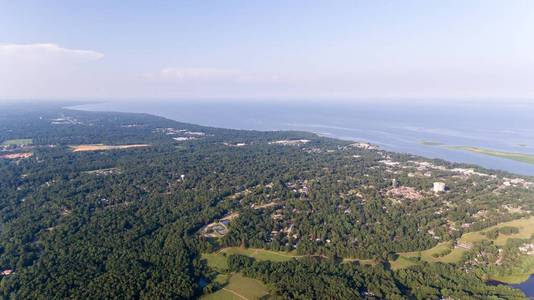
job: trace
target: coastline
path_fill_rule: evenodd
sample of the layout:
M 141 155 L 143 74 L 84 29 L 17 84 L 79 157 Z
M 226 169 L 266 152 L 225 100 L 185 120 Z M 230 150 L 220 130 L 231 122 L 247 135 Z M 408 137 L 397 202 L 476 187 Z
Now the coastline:
M 500 170 L 525 176 L 534 176 L 534 165 L 518 160 L 512 160 L 502 157 L 442 147 L 432 147 L 420 144 L 422 140 L 433 141 L 442 141 L 449 145 L 468 145 L 490 149 L 502 149 L 502 151 L 530 153 L 534 148 L 524 145 L 534 137 L 534 133 L 529 130 L 519 130 L 513 135 L 508 134 L 516 127 L 498 129 L 491 123 L 471 124 L 466 120 L 454 125 L 450 128 L 446 120 L 459 110 L 457 106 L 446 107 L 441 111 L 431 111 L 435 116 L 427 114 L 430 110 L 408 105 L 407 107 L 363 104 L 347 105 L 333 102 L 331 106 L 309 104 L 303 105 L 276 103 L 263 103 L 208 101 L 194 102 L 196 101 L 156 102 L 150 107 L 144 107 L 133 102 L 129 105 L 122 105 L 112 102 L 101 101 L 81 104 L 64 105 L 65 108 L 86 111 L 146 113 L 182 122 L 220 128 L 265 131 L 287 130 L 312 132 L 322 136 L 353 141 L 364 141 L 378 145 L 384 150 L 394 152 L 411 154 L 431 159 L 440 159 L 452 162 L 481 166 L 487 169 Z M 486 113 L 493 114 L 493 111 L 481 113 L 476 112 L 476 117 L 482 117 Z M 469 112 L 462 117 L 466 118 L 470 116 Z M 485 126 L 489 126 L 487 131 L 482 130 Z
M 519 275 L 514 275 L 502 277 L 495 276 L 491 277 L 490 275 L 490 280 L 498 281 L 508 285 L 517 284 L 519 284 L 523 282 L 528 281 L 531 276 L 532 275 L 526 274 L 517 274 Z M 327 135 L 327 136 L 342 140 L 339 137 L 330 135 L 330 134 L 319 133 L 315 133 L 315 134 L 322 135 Z M 77 110 L 82 110 L 78 107 L 74 108 L 72 107 L 66 107 L 66 109 Z M 152 114 L 156 116 L 165 117 L 156 114 Z M 533 272 L 534 274 L 534 269 Z

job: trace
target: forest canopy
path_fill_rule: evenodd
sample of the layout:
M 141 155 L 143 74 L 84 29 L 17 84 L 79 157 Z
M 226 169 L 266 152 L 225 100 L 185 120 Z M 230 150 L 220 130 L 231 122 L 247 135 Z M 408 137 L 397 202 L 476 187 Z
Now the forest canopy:
M 303 258 L 284 262 L 258 261 L 246 256 L 228 256 L 229 272 L 238 272 L 267 284 L 271 295 L 287 299 L 316 299 L 401 298 L 434 299 L 448 297 L 459 299 L 513 299 L 522 297 L 521 292 L 504 286 L 489 286 L 477 271 L 484 267 L 466 263 L 464 267 L 446 264 L 421 264 L 393 271 L 389 263 L 399 252 L 422 251 L 445 241 L 454 242 L 465 233 L 487 228 L 498 223 L 530 216 L 534 210 L 533 179 L 471 166 L 384 151 L 366 143 L 356 143 L 320 137 L 312 133 L 281 131 L 264 132 L 221 129 L 183 123 L 145 114 L 85 112 L 44 105 L 33 109 L 13 107 L 0 111 L 0 246 L 1 296 L 7 299 L 57 299 L 72 298 L 187 299 L 200 297 L 213 287 L 217 273 L 201 259 L 202 253 L 214 252 L 226 247 L 248 247 L 290 252 Z M 485 233 L 487 237 L 512 236 L 519 231 L 513 226 Z M 342 262 L 342 258 L 368 259 L 378 262 L 372 266 Z M 436 181 L 447 186 L 446 192 L 433 191 Z M 508 247 L 518 249 L 528 241 L 522 240 Z M 15 143 L 2 143 L 10 140 L 27 141 Z M 523 254 L 506 250 L 512 255 Z

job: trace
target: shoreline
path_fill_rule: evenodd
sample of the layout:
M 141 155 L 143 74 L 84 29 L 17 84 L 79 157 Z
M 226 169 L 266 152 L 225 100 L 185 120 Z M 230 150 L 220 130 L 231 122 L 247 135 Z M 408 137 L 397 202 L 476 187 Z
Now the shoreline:
M 440 159 L 456 163 L 475 165 L 488 169 L 498 170 L 525 176 L 534 176 L 534 165 L 525 162 L 471 152 L 451 149 L 426 147 L 421 144 L 420 140 L 440 140 L 432 132 L 431 128 L 424 130 L 424 123 L 412 125 L 417 129 L 410 129 L 411 118 L 407 117 L 404 121 L 406 125 L 393 131 L 378 113 L 374 120 L 374 115 L 364 118 L 358 117 L 361 113 L 355 110 L 353 115 L 351 109 L 358 106 L 351 106 L 342 116 L 332 115 L 327 111 L 319 121 L 319 125 L 310 124 L 303 119 L 316 117 L 318 113 L 313 113 L 313 108 L 307 108 L 302 112 L 297 112 L 295 116 L 284 113 L 290 108 L 294 110 L 295 106 L 263 105 L 259 106 L 249 105 L 245 109 L 227 108 L 218 103 L 207 104 L 190 102 L 180 103 L 165 103 L 157 104 L 149 110 L 144 110 L 134 105 L 126 110 L 116 105 L 112 102 L 100 101 L 82 104 L 66 105 L 61 106 L 66 109 L 93 112 L 118 112 L 145 113 L 185 123 L 196 124 L 203 126 L 230 129 L 268 131 L 299 131 L 315 133 L 321 136 L 351 141 L 366 141 L 380 146 L 383 150 L 419 156 L 429 159 Z M 455 135 L 447 137 L 449 144 L 456 145 L 470 145 L 469 141 L 458 140 Z M 198 114 L 204 114 L 215 118 L 202 117 Z M 352 118 L 360 119 L 358 122 L 350 122 Z M 346 126 L 340 126 L 338 122 L 346 122 Z M 383 112 L 391 112 L 386 107 Z M 247 114 L 248 118 L 242 118 L 243 114 Z M 408 131 L 402 131 L 408 125 Z M 215 117 L 220 113 L 221 117 Z M 366 106 L 360 108 L 365 110 Z M 474 141 L 470 144 L 476 145 Z

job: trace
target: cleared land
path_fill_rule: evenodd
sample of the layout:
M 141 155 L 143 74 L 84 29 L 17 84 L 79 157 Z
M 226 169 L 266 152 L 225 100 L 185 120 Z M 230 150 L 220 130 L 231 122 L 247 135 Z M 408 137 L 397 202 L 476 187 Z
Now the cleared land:
M 422 251 L 409 252 L 399 253 L 399 258 L 391 263 L 392 268 L 397 269 L 407 267 L 411 265 L 417 264 L 417 257 L 423 261 L 432 262 L 459 263 L 467 249 L 460 247 L 452 248 L 452 242 L 443 242 L 430 249 Z M 483 230 L 464 234 L 458 241 L 458 244 L 468 245 L 485 240 L 491 240 L 486 236 L 481 233 L 504 227 L 515 227 L 519 229 L 519 233 L 506 235 L 500 234 L 493 242 L 497 245 L 501 246 L 505 245 L 508 239 L 515 238 L 526 239 L 531 237 L 534 232 L 534 217 L 530 217 L 502 223 Z M 505 276 L 490 276 L 494 279 L 502 282 L 513 283 L 519 283 L 527 280 L 530 274 L 534 273 L 534 266 L 528 268 L 524 268 L 524 272 Z M 431 256 L 436 253 L 441 253 L 450 248 L 451 252 L 445 256 L 437 257 Z
M 29 145 L 33 143 L 33 140 L 31 139 L 10 139 L 12 140 L 7 140 L 2 142 L 1 145 L 8 146 L 12 145 L 17 146 L 25 145 Z
M 202 255 L 202 259 L 205 260 L 210 267 L 219 272 L 225 272 L 228 268 L 227 259 L 228 258 L 220 253 L 203 253 Z
M 405 252 L 399 253 L 399 258 L 419 258 L 423 261 L 432 262 L 457 263 L 461 260 L 462 256 L 466 249 L 460 248 L 453 248 L 452 242 L 446 242 L 440 243 L 433 248 L 421 251 Z M 448 249 L 451 249 L 451 253 L 440 257 L 434 257 L 433 255 L 437 254 L 442 253 Z
M 508 227 L 517 227 L 519 230 L 519 232 L 515 234 L 503 235 L 505 234 L 500 234 L 497 239 L 494 240 L 495 244 L 502 246 L 505 245 L 507 240 L 511 238 L 515 238 L 526 239 L 530 238 L 533 233 L 534 235 L 534 217 L 530 217 L 511 221 L 502 223 L 480 231 L 468 233 L 464 234 L 459 241 L 467 242 L 471 242 L 471 243 L 483 240 L 489 240 L 486 236 L 480 233 L 485 232 L 498 228 L 510 226 Z
M 460 247 L 454 247 L 451 241 L 447 241 L 438 244 L 434 247 L 423 251 L 403 252 L 399 253 L 399 259 L 391 262 L 393 267 L 401 267 L 415 264 L 416 263 L 408 258 L 415 258 L 420 257 L 422 261 L 433 262 L 456 263 L 460 261 L 467 249 Z M 534 217 L 524 218 L 502 223 L 492 226 L 480 231 L 466 233 L 458 240 L 458 244 L 462 245 L 467 245 L 484 240 L 491 240 L 482 233 L 505 227 L 517 227 L 520 232 L 513 234 L 506 235 L 501 233 L 494 241 L 495 245 L 504 246 L 509 238 L 515 238 L 526 239 L 531 237 L 534 233 Z M 293 252 L 286 252 L 252 248 L 230 247 L 222 249 L 215 253 L 205 254 L 202 256 L 207 259 L 210 265 L 226 266 L 226 256 L 234 254 L 239 254 L 249 256 L 258 260 L 285 261 L 295 258 L 304 257 Z M 344 262 L 357 261 L 363 264 L 372 264 L 372 260 L 361 260 L 354 258 L 345 258 Z M 452 251 L 449 254 L 438 257 L 434 257 L 435 254 L 443 253 L 449 249 Z
M 210 300 L 214 299 L 231 300 L 261 299 L 269 295 L 267 287 L 259 281 L 254 279 L 248 278 L 236 273 L 237 274 L 221 275 L 216 279 L 219 283 L 228 282 L 223 287 L 223 288 L 214 293 L 202 297 L 203 300 Z
M 224 248 L 214 253 L 206 253 L 202 254 L 202 258 L 207 260 L 208 264 L 209 265 L 218 271 L 223 271 L 227 269 L 227 256 L 235 254 L 244 255 L 255 258 L 260 261 L 265 261 L 267 260 L 275 262 L 281 262 L 304 257 L 304 255 L 298 255 L 294 252 L 275 251 L 263 249 L 255 248 L 227 247 L 229 248 Z M 344 258 L 343 263 L 358 262 L 364 265 L 372 265 L 376 263 L 374 260 L 370 259 Z
M 421 251 L 406 252 L 398 253 L 398 258 L 390 263 L 392 269 L 396 270 L 409 267 L 417 264 L 421 261 L 431 262 L 455 263 L 459 263 L 467 249 L 462 247 L 454 246 L 452 241 L 448 241 L 437 244 L 435 247 Z M 227 256 L 234 254 L 245 255 L 260 260 L 267 260 L 277 262 L 286 261 L 291 259 L 304 257 L 293 252 L 286 252 L 252 248 L 228 247 L 230 248 L 224 248 L 215 253 L 203 254 L 202 257 L 207 260 L 208 265 L 219 272 L 224 272 L 228 269 L 227 260 Z M 493 242 L 497 245 L 501 246 L 505 245 L 508 239 L 513 238 L 528 239 L 534 234 L 534 217 L 524 218 L 502 223 L 479 231 L 464 234 L 457 242 L 458 245 L 471 245 L 476 242 L 484 240 L 490 240 L 487 235 L 482 234 L 485 232 L 504 227 L 515 227 L 519 229 L 518 233 L 506 235 L 501 233 Z M 520 274 L 516 274 L 500 277 L 491 277 L 493 279 L 509 283 L 519 283 L 526 280 L 534 271 L 534 267 Z M 361 265 L 372 265 L 377 262 L 370 260 L 362 260 L 355 258 L 346 258 L 342 261 L 346 263 L 358 261 Z M 448 254 L 437 257 L 433 256 L 437 254 L 442 254 L 450 250 Z
M 8 154 L 0 155 L 0 158 L 5 159 L 17 159 L 28 158 L 33 156 L 33 153 L 31 152 L 26 152 L 24 153 L 12 153 Z
M 209 266 L 220 273 L 215 280 L 224 287 L 214 293 L 202 297 L 201 299 L 207 300 L 216 299 L 226 299 L 231 300 L 236 299 L 240 300 L 251 299 L 260 299 L 269 295 L 268 289 L 264 284 L 257 280 L 245 277 L 237 273 L 226 274 L 228 267 L 227 260 L 227 256 L 234 254 L 240 254 L 250 256 L 260 260 L 283 261 L 291 259 L 296 256 L 283 252 L 278 252 L 261 249 L 255 249 L 253 248 L 245 249 L 237 247 L 231 247 L 222 249 L 216 253 L 202 254 L 202 258 L 206 260 Z
M 534 267 L 532 263 L 530 263 L 530 267 L 524 272 L 516 274 L 506 275 L 497 275 L 493 274 L 489 277 L 493 280 L 510 284 L 519 284 L 524 282 L 528 280 L 531 275 L 534 274 Z
M 148 147 L 151 145 L 147 144 L 141 144 L 119 145 L 114 145 L 94 144 L 89 144 L 85 145 L 80 145 L 70 146 L 73 152 L 97 151 L 115 150 L 120 149 L 139 148 L 144 147 Z
M 396 260 L 392 261 L 389 262 L 392 269 L 395 270 L 401 269 L 403 268 L 407 268 L 417 264 L 417 262 L 409 258 L 401 256 L 399 256 Z
M 199 232 L 204 236 L 207 237 L 216 238 L 220 238 L 227 234 L 228 230 L 227 224 L 237 217 L 239 217 L 239 213 L 238 212 L 234 212 L 227 215 L 221 219 L 213 222 L 201 228 Z
M 264 261 L 267 260 L 277 262 L 286 261 L 291 259 L 296 258 L 302 257 L 293 252 L 289 252 L 275 251 L 263 249 L 253 248 L 230 247 L 219 250 L 215 255 L 223 256 L 223 252 L 227 256 L 234 254 L 246 255 L 247 256 L 252 257 L 260 261 Z
M 484 240 L 490 240 L 486 235 L 481 234 L 498 228 L 507 227 L 517 227 L 520 231 L 515 234 L 511 234 L 507 235 L 501 234 L 494 241 L 495 244 L 501 246 L 505 245 L 507 240 L 511 238 L 518 238 L 525 239 L 530 238 L 533 233 L 534 235 L 534 217 L 530 217 L 506 222 L 487 228 L 483 230 L 464 234 L 462 236 L 458 241 L 458 244 L 463 244 L 467 245 Z M 419 257 L 423 260 L 429 262 L 435 262 L 456 263 L 460 261 L 467 249 L 459 247 L 453 248 L 451 242 L 442 242 L 429 250 L 399 253 L 400 256 L 408 258 L 413 257 Z M 441 253 L 447 249 L 453 249 L 450 253 L 441 257 L 433 257 L 432 254 Z
M 362 265 L 373 266 L 371 265 L 375 265 L 379 262 L 373 259 L 367 259 L 349 258 L 343 258 L 343 263 L 348 263 L 357 262 Z

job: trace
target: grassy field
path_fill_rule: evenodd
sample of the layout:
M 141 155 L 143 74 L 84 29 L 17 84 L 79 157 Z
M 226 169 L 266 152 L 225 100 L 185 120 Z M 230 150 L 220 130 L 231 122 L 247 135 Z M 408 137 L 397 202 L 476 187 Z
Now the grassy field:
M 515 238 L 526 239 L 531 237 L 534 232 L 534 217 L 527 218 L 520 219 L 502 223 L 491 227 L 484 230 L 475 232 L 467 233 L 462 236 L 460 240 L 462 242 L 471 242 L 469 243 L 477 242 L 483 240 L 487 240 L 488 238 L 480 233 L 489 231 L 493 229 L 500 228 L 508 226 L 512 227 L 516 227 L 520 230 L 517 234 L 513 234 L 507 235 L 500 234 L 494 243 L 501 246 L 506 244 L 506 241 L 511 238 Z
M 10 139 L 12 140 L 7 140 L 2 142 L 1 145 L 7 146 L 10 145 L 19 146 L 23 145 L 27 145 L 32 144 L 33 140 L 31 139 Z
M 261 261 L 267 260 L 277 262 L 286 261 L 295 258 L 302 257 L 293 252 L 272 251 L 264 249 L 252 248 L 228 247 L 221 250 L 213 254 L 208 254 L 211 258 L 212 262 L 216 263 L 219 259 L 212 256 L 217 256 L 222 257 L 226 260 L 226 257 L 222 255 L 224 254 L 228 256 L 233 254 L 237 254 L 249 256 Z M 221 265 L 220 261 L 218 264 Z
M 470 146 L 456 146 L 448 145 L 438 142 L 426 140 L 422 140 L 420 143 L 427 146 L 442 146 L 452 150 L 457 150 L 470 152 L 480 154 L 496 157 L 508 159 L 531 164 L 534 164 L 534 154 L 514 152 L 510 152 L 494 150 L 485 148 Z M 522 144 L 518 145 L 522 147 L 526 147 L 528 145 Z
M 533 275 L 534 273 L 534 266 L 529 270 L 520 274 L 505 275 L 501 276 L 502 275 L 492 275 L 489 277 L 493 280 L 499 281 L 504 283 L 513 284 L 519 284 L 523 282 L 528 280 L 532 273 Z
M 206 260 L 208 265 L 212 268 L 219 272 L 225 272 L 228 267 L 227 261 L 227 257 L 223 255 L 220 253 L 205 253 L 203 254 L 202 255 L 202 259 Z
M 417 264 L 418 263 L 412 260 L 408 257 L 402 256 L 399 255 L 399 256 L 396 260 L 392 261 L 389 262 L 392 269 L 395 270 L 396 270 L 409 267 Z
M 245 255 L 256 259 L 260 261 L 266 261 L 281 262 L 291 260 L 291 259 L 305 257 L 292 252 L 274 251 L 270 250 L 254 248 L 228 247 L 229 248 L 224 248 L 215 253 L 206 253 L 202 254 L 202 258 L 206 260 L 209 266 L 218 271 L 224 271 L 228 267 L 226 258 L 230 255 L 235 254 Z M 376 261 L 369 259 L 345 258 L 344 257 L 343 262 L 348 263 L 357 261 L 363 265 L 371 265 L 376 264 Z
M 456 263 L 460 262 L 464 254 L 467 250 L 463 248 L 453 248 L 452 242 L 441 242 L 433 248 L 422 251 L 407 252 L 399 253 L 398 259 L 394 261 L 390 261 L 391 269 L 396 270 L 409 267 L 417 264 L 418 257 L 421 261 L 432 262 Z M 506 227 L 515 227 L 519 229 L 519 233 L 507 235 L 501 234 L 493 241 L 496 245 L 502 246 L 505 245 L 508 239 L 512 238 L 529 239 L 534 233 L 534 217 L 530 217 L 502 223 L 480 231 L 467 233 L 463 235 L 458 241 L 459 243 L 470 244 L 490 239 L 481 233 L 486 232 L 499 228 Z M 531 274 L 534 274 L 534 266 L 525 263 L 525 266 L 533 266 L 529 268 L 526 267 L 519 273 L 504 276 L 490 275 L 491 279 L 511 284 L 515 284 L 523 282 L 528 279 Z M 438 257 L 432 255 L 442 253 L 448 249 L 452 249 L 450 253 L 446 255 Z M 531 259 L 531 257 L 527 257 L 524 259 Z
M 220 250 L 214 253 L 206 253 L 202 254 L 202 258 L 206 260 L 208 265 L 215 270 L 221 273 L 216 279 L 224 288 L 212 294 L 206 295 L 201 299 L 238 299 L 242 300 L 247 299 L 259 299 L 268 295 L 268 289 L 260 281 L 245 277 L 239 274 L 224 274 L 228 268 L 227 259 L 228 255 L 237 254 L 249 256 L 261 261 L 267 260 L 277 262 L 285 261 L 300 257 L 292 252 L 273 251 L 269 250 L 252 248 L 228 247 Z
M 530 238 L 533 233 L 534 235 L 534 217 L 531 217 L 502 223 L 480 231 L 467 233 L 463 235 L 458 241 L 459 243 L 470 244 L 484 240 L 489 240 L 487 236 L 483 235 L 482 232 L 492 231 L 491 230 L 508 226 L 513 227 L 517 227 L 520 231 L 516 234 L 505 235 L 500 234 L 496 240 L 494 240 L 495 244 L 502 246 L 505 245 L 507 240 L 511 238 L 519 238 L 523 239 Z M 442 242 L 429 250 L 399 253 L 400 258 L 420 257 L 422 261 L 433 262 L 455 263 L 459 262 L 467 250 L 462 248 L 456 248 L 452 249 L 451 253 L 441 257 L 433 257 L 432 255 L 436 253 L 440 253 L 452 247 L 451 242 Z M 403 263 L 391 262 L 392 267 L 405 267 Z M 523 278 L 525 274 L 519 274 Z
M 393 267 L 403 267 L 415 264 L 412 260 L 399 259 L 406 258 L 420 257 L 422 261 L 433 262 L 456 263 L 460 261 L 466 249 L 462 248 L 453 248 L 452 242 L 448 241 L 440 243 L 434 247 L 426 250 L 421 251 L 405 252 L 399 253 L 399 258 L 395 261 L 390 262 Z M 505 245 L 507 240 L 511 238 L 517 238 L 526 239 L 531 237 L 534 233 L 534 217 L 530 217 L 501 223 L 483 230 L 464 234 L 458 241 L 459 243 L 470 244 L 484 240 L 489 238 L 481 233 L 504 227 L 515 227 L 519 229 L 519 233 L 507 235 L 501 234 L 494 240 L 495 244 L 501 246 Z M 223 253 L 227 255 L 236 254 L 246 255 L 252 257 L 258 260 L 285 261 L 294 258 L 303 257 L 291 252 L 280 252 L 262 249 L 233 247 L 229 247 L 212 254 L 204 254 L 203 257 L 208 260 L 209 264 L 219 268 L 226 268 L 226 258 Z M 358 260 L 363 264 L 372 264 L 371 260 L 348 259 L 347 257 L 346 262 Z M 448 249 L 451 249 L 451 253 L 440 257 L 433 257 L 434 254 L 442 253 Z
M 427 140 L 424 140 L 420 141 L 420 144 L 428 146 L 443 146 L 444 144 L 439 142 Z
M 366 259 L 348 258 L 344 258 L 342 262 L 345 263 L 357 262 L 362 265 L 369 265 L 367 266 L 376 265 L 378 262 L 376 260 L 372 259 Z
M 529 239 L 534 233 L 534 217 L 529 218 L 516 220 L 499 224 L 484 230 L 477 232 L 468 233 L 461 237 L 461 241 L 474 243 L 483 240 L 487 240 L 488 238 L 480 233 L 497 228 L 508 226 L 519 228 L 519 232 L 516 234 L 505 235 L 501 234 L 494 240 L 495 245 L 504 246 L 509 238 Z M 521 271 L 513 274 L 501 276 L 502 275 L 491 275 L 491 279 L 512 284 L 517 284 L 527 280 L 531 274 L 534 274 L 534 265 L 531 260 L 529 264 L 526 264 L 526 260 L 533 259 L 530 257 L 525 257 L 525 267 L 523 267 Z
M 482 148 L 478 147 L 464 146 L 448 146 L 449 149 L 466 151 L 481 154 L 508 159 L 531 164 L 534 164 L 534 154 L 523 153 L 511 152 L 500 151 Z
M 267 287 L 259 281 L 254 279 L 248 278 L 236 273 L 237 274 L 220 275 L 216 280 L 223 284 L 223 288 L 214 293 L 202 297 L 203 300 L 232 300 L 261 299 L 267 297 L 269 294 Z
M 428 262 L 433 262 L 456 263 L 461 260 L 464 250 L 460 248 L 452 249 L 451 253 L 440 257 L 435 257 L 432 255 L 442 253 L 448 249 L 452 248 L 451 242 L 443 242 L 430 249 L 419 251 L 407 252 L 399 253 L 399 257 L 409 258 L 420 257 L 421 260 Z
M 392 269 L 396 270 L 409 267 L 418 264 L 418 260 L 428 262 L 459 263 L 467 250 L 459 247 L 454 247 L 451 241 L 440 243 L 434 247 L 426 250 L 420 251 L 406 252 L 398 253 L 399 257 L 395 260 L 390 262 Z M 233 254 L 239 254 L 249 256 L 261 261 L 266 260 L 278 262 L 285 261 L 296 258 L 302 257 L 293 252 L 280 252 L 262 249 L 251 248 L 229 247 L 214 253 L 201 255 L 203 259 L 207 260 L 208 265 L 219 272 L 225 272 L 228 267 L 226 257 Z M 481 233 L 504 227 L 515 227 L 519 229 L 518 233 L 507 235 L 501 234 L 494 240 L 494 243 L 501 246 L 505 245 L 508 239 L 513 238 L 528 239 L 534 234 L 534 217 L 530 217 L 502 223 L 480 231 L 467 233 L 463 235 L 458 241 L 459 244 L 472 244 L 484 240 L 490 240 L 487 236 Z M 491 278 L 493 279 L 509 283 L 518 283 L 527 279 L 530 274 L 534 273 L 534 269 L 518 274 L 500 277 L 496 276 Z M 353 258 L 346 258 L 342 261 L 346 263 L 356 261 L 363 265 L 371 265 L 375 263 L 373 260 L 361 260 Z M 436 257 L 433 255 L 443 253 L 448 250 L 452 252 L 442 256 Z

